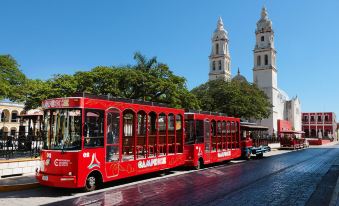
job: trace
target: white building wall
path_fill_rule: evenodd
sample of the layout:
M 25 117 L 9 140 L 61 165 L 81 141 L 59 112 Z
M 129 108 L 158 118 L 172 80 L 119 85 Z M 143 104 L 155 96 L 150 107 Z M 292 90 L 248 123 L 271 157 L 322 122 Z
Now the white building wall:
M 298 98 L 295 98 L 291 100 L 292 108 L 289 115 L 292 117 L 291 120 L 292 124 L 296 131 L 301 131 L 302 129 L 302 123 L 301 108 L 301 104 Z

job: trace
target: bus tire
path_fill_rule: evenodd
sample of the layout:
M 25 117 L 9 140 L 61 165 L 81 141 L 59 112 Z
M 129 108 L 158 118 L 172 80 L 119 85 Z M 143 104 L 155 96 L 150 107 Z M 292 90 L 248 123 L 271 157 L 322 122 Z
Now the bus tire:
M 261 159 L 262 157 L 263 159 L 263 153 L 259 153 L 261 154 L 257 154 L 256 156 Z
M 199 170 L 203 168 L 204 162 L 203 164 L 203 159 L 201 158 L 200 157 L 197 163 L 197 166 L 195 166 L 195 169 Z
M 100 173 L 98 172 L 91 172 L 93 173 L 89 174 L 86 180 L 86 182 L 85 186 L 84 191 L 87 192 L 93 191 L 99 187 L 102 182 L 102 178 Z

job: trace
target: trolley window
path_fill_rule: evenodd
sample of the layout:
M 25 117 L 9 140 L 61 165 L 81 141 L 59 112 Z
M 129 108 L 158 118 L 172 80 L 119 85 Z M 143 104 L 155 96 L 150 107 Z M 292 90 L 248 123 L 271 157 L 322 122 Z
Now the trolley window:
M 103 127 L 104 117 L 104 111 L 100 110 L 86 109 L 85 112 L 85 117 L 84 134 L 84 138 L 85 142 L 84 143 L 85 148 L 99 147 L 103 147 L 104 143 L 104 131 Z
M 186 120 L 185 123 L 185 135 L 186 133 L 185 140 L 185 144 L 194 144 L 194 120 Z
M 201 120 L 197 120 L 196 123 L 196 143 L 204 143 L 204 122 Z
M 75 150 L 81 148 L 81 109 L 54 109 L 52 110 L 46 110 L 44 116 L 45 116 L 44 121 L 44 127 L 45 133 L 47 140 L 47 148 L 51 150 L 56 150 L 60 149 L 65 150 Z
M 107 136 L 106 142 L 107 146 L 106 147 L 106 160 L 107 162 L 118 161 L 119 159 L 119 155 L 120 125 L 120 112 L 118 109 L 112 108 L 107 111 L 106 120 L 106 138 Z

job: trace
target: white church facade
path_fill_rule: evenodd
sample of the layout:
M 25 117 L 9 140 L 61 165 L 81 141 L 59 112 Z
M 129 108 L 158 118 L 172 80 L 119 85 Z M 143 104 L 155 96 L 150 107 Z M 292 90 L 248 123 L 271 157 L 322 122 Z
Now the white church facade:
M 274 44 L 274 33 L 271 20 L 268 17 L 266 9 L 262 8 L 261 17 L 257 23 L 257 27 L 255 31 L 256 41 L 253 53 L 254 60 L 253 73 L 253 81 L 268 97 L 272 105 L 270 117 L 259 121 L 260 124 L 269 128 L 269 133 L 272 134 L 277 132 L 277 120 L 288 120 L 294 129 L 301 132 L 301 104 L 299 98 L 297 97 L 290 99 L 286 93 L 278 87 L 278 72 L 276 64 L 276 52 Z M 227 33 L 224 29 L 221 18 L 219 18 L 217 28 L 213 34 L 212 41 L 212 51 L 209 57 L 210 65 L 209 80 L 219 79 L 220 78 L 229 81 L 231 78 L 231 73 L 230 62 L 231 60 L 228 48 L 228 38 Z M 220 51 L 216 50 L 221 47 L 226 49 Z M 239 70 L 236 78 L 240 77 Z M 221 66 L 219 66 L 219 62 L 221 62 Z M 224 66 L 223 62 L 228 66 Z

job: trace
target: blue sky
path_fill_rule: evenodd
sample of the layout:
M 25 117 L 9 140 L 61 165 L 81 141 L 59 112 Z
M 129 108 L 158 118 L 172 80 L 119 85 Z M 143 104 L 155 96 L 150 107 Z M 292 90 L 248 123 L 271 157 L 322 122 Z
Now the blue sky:
M 71 74 L 79 70 L 88 70 L 99 65 L 118 65 L 133 64 L 133 52 L 139 51 L 149 57 L 157 56 L 159 61 L 168 64 L 175 74 L 186 77 L 189 89 L 191 89 L 207 81 L 209 68 L 208 56 L 211 49 L 211 37 L 216 25 L 218 17 L 221 16 L 229 35 L 232 73 L 234 76 L 239 66 L 241 73 L 252 82 L 253 55 L 252 51 L 255 43 L 255 28 L 262 6 L 266 5 L 275 33 L 275 44 L 277 52 L 278 82 L 279 87 L 287 92 L 290 97 L 298 95 L 302 103 L 302 111 L 334 111 L 339 116 L 339 96 L 337 92 L 339 84 L 339 26 L 339 1 L 335 0 L 318 1 L 312 0 L 283 0 L 279 1 L 249 0 L 214 0 L 210 1 L 194 0 L 182 1 L 178 0 L 164 1 L 157 0 L 133 1 L 103 1 L 67 0 L 51 1 L 1 0 L 0 5 L 1 10 L 0 15 L 1 22 L 0 33 L 0 54 L 11 54 L 18 62 L 22 71 L 30 78 L 49 79 L 53 74 L 62 73 Z

